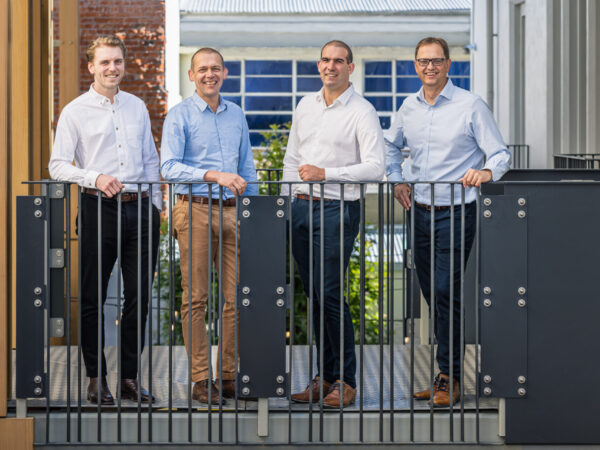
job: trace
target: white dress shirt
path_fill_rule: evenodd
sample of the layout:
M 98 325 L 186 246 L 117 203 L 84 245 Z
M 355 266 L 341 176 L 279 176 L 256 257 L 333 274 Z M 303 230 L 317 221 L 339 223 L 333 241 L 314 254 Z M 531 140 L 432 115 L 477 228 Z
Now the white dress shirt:
M 143 101 L 134 95 L 119 90 L 112 104 L 108 98 L 95 91 L 92 84 L 89 90 L 65 106 L 58 121 L 52 153 L 49 164 L 50 176 L 55 180 L 73 182 L 87 188 L 96 188 L 96 179 L 101 174 L 110 175 L 121 181 L 160 181 L 159 166 L 159 159 L 153 139 L 148 111 Z M 153 185 L 153 202 L 160 210 L 162 194 L 159 185 Z M 125 192 L 137 192 L 137 185 L 125 184 Z M 142 185 L 142 191 L 148 190 L 148 185 Z M 72 165 L 74 159 L 76 166 Z
M 283 181 L 301 181 L 298 171 L 299 166 L 309 164 L 325 169 L 325 177 L 327 182 L 377 182 L 383 179 L 384 171 L 384 140 L 378 116 L 373 106 L 359 94 L 351 86 L 331 104 L 327 106 L 321 89 L 318 93 L 307 95 L 300 101 L 295 111 L 284 160 Z M 322 196 L 318 186 L 313 187 L 313 194 L 318 197 L 340 199 L 340 184 L 326 184 Z M 357 200 L 360 196 L 360 185 L 345 185 L 344 190 L 344 200 Z M 309 184 L 294 185 L 294 194 L 309 194 Z M 283 192 L 287 194 L 287 186 L 283 185 Z

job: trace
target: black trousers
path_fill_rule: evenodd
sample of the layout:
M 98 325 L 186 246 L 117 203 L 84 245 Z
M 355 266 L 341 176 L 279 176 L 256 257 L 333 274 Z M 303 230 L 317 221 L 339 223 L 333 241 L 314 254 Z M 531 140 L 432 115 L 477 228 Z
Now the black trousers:
M 102 376 L 107 374 L 106 360 L 104 353 L 104 320 L 103 307 L 106 300 L 109 279 L 118 255 L 118 205 L 117 200 L 102 198 L 101 204 L 101 245 L 98 244 L 98 198 L 92 195 L 82 194 L 80 208 L 82 226 L 81 233 L 81 259 L 82 283 L 80 287 L 81 309 L 81 342 L 87 377 L 98 377 L 98 330 L 101 329 Z M 159 238 L 159 214 L 157 209 L 152 205 L 152 254 L 149 262 L 149 206 L 150 198 L 141 199 L 141 292 L 138 292 L 138 201 L 122 202 L 121 215 L 121 268 L 123 277 L 124 297 L 121 320 L 121 378 L 133 378 L 137 377 L 138 351 L 138 300 L 141 308 L 141 349 L 144 345 L 144 337 L 149 298 L 148 285 L 148 264 L 151 263 L 153 277 L 157 257 Z M 98 274 L 98 264 L 99 252 L 101 252 L 101 293 L 102 317 L 99 323 Z

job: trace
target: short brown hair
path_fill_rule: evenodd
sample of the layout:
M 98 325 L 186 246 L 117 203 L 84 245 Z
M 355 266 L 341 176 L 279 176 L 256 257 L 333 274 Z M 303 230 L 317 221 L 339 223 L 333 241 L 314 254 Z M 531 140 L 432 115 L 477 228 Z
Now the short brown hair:
M 119 47 L 122 51 L 124 59 L 126 55 L 126 47 L 121 39 L 114 35 L 104 35 L 96 38 L 89 46 L 86 51 L 86 55 L 88 62 L 93 62 L 95 55 L 95 50 L 99 47 L 105 46 L 114 47 Z
M 193 68 L 194 60 L 195 56 L 200 53 L 212 53 L 217 55 L 220 57 L 222 66 L 225 67 L 223 55 L 220 52 L 213 48 L 208 47 L 204 47 L 199 49 L 192 55 L 190 66 L 190 68 L 193 72 L 194 66 Z
M 440 38 L 432 37 L 426 37 L 418 42 L 415 49 L 415 61 L 417 58 L 418 52 L 421 46 L 433 44 L 439 45 L 443 50 L 444 55 L 446 59 L 450 59 L 449 48 L 447 43 L 444 39 Z
M 342 41 L 338 40 L 332 40 L 323 45 L 323 46 L 321 50 L 321 57 L 324 50 L 327 46 L 331 45 L 339 47 L 346 49 L 347 53 L 347 57 L 346 59 L 348 64 L 352 63 L 353 61 L 353 56 L 352 51 L 349 45 Z

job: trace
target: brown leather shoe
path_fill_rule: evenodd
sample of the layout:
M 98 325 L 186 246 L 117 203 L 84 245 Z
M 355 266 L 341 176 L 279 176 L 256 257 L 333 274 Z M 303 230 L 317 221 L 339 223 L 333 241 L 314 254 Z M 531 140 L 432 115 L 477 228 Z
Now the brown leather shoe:
M 138 391 L 141 398 L 141 402 L 149 402 L 150 395 L 148 391 L 142 387 L 138 387 L 137 379 L 132 379 L 122 378 L 121 381 L 121 399 L 129 400 L 137 402 L 138 400 Z M 152 401 L 155 402 L 155 397 L 152 395 Z
M 87 390 L 87 399 L 89 402 L 97 404 L 98 402 L 98 377 L 90 377 L 90 378 Z M 102 380 L 101 405 L 110 405 L 114 404 L 114 399 L 109 389 L 107 384 L 106 377 L 102 376 Z
M 223 398 L 234 398 L 235 396 L 235 381 L 233 380 L 222 380 L 222 394 Z M 214 384 L 215 388 L 218 390 L 220 385 L 220 381 L 216 380 Z
M 321 380 L 319 376 L 316 376 L 311 382 L 304 391 L 297 393 L 291 395 L 291 400 L 298 403 L 310 403 L 310 392 L 312 388 L 312 402 L 319 402 L 320 390 L 320 386 Z M 324 380 L 323 380 L 323 393 L 324 399 L 331 390 L 332 384 Z
M 433 397 L 433 405 L 436 407 L 448 407 L 450 404 L 450 389 L 449 376 L 444 374 L 440 374 L 440 379 L 438 389 L 435 393 Z M 453 377 L 452 391 L 453 404 L 456 404 L 460 397 L 460 383 L 457 378 Z
M 219 394 L 212 381 L 208 380 L 203 380 L 195 383 L 192 391 L 192 399 L 198 401 L 202 403 L 209 403 L 209 383 L 210 385 L 211 403 L 215 404 L 218 400 Z
M 414 393 L 412 397 L 418 400 L 429 400 L 431 397 L 431 391 L 429 387 L 428 389 Z M 440 380 L 441 373 L 438 373 L 434 380 L 433 386 L 433 390 L 434 396 L 438 389 Z
M 323 403 L 324 407 L 333 408 L 340 408 L 341 403 L 340 386 L 343 385 L 343 407 L 347 407 L 355 402 L 356 394 L 356 389 L 352 387 L 346 383 L 342 383 L 338 379 L 333 385 L 328 395 L 324 398 Z

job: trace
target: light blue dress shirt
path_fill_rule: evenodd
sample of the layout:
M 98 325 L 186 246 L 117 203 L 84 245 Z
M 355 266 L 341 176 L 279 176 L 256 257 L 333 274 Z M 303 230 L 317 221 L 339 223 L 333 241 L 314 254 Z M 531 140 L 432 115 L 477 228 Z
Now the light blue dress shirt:
M 242 110 L 235 104 L 221 98 L 216 114 L 203 99 L 195 93 L 171 109 L 166 117 L 163 127 L 161 151 L 161 175 L 167 180 L 203 183 L 193 185 L 192 194 L 207 197 L 209 192 L 208 185 L 203 182 L 206 172 L 210 170 L 238 174 L 248 182 L 257 180 L 247 123 Z M 244 195 L 258 195 L 258 185 L 248 184 Z M 176 185 L 175 192 L 179 194 L 189 194 L 189 185 Z M 223 188 L 224 199 L 234 197 L 233 192 L 227 188 Z M 212 187 L 212 197 L 217 198 L 219 194 L 219 186 L 215 184 Z
M 391 127 L 384 134 L 386 146 L 386 173 L 388 180 L 397 182 L 436 181 L 455 181 L 463 177 L 469 168 L 491 170 L 493 181 L 500 179 L 509 168 L 510 155 L 488 106 L 479 96 L 456 86 L 449 79 L 432 106 L 425 100 L 422 87 L 417 93 L 407 97 L 395 115 Z M 450 205 L 451 188 L 449 184 L 439 184 L 434 187 L 435 205 Z M 416 184 L 415 189 L 415 201 L 424 204 L 431 204 L 431 188 L 429 184 Z M 465 194 L 465 203 L 475 201 L 477 193 L 476 188 L 467 188 Z M 461 202 L 461 186 L 457 184 L 454 188 L 454 201 L 457 206 Z M 409 155 L 405 162 L 401 150 L 404 146 L 409 148 Z

